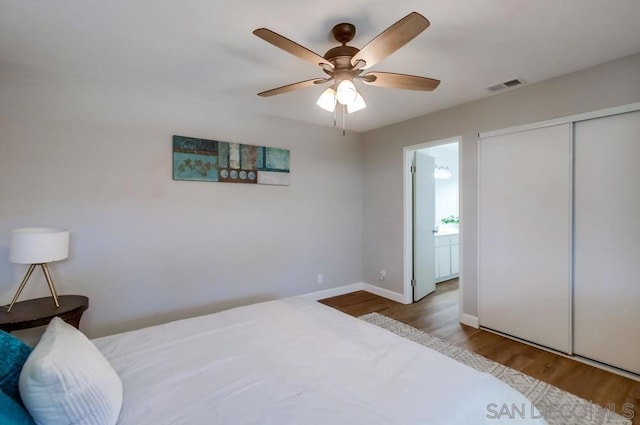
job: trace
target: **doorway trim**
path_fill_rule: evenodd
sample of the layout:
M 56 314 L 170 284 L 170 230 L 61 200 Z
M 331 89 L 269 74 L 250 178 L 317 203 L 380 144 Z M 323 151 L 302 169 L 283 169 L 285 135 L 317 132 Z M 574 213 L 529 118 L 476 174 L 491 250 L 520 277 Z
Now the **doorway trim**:
M 403 304 L 409 304 L 413 303 L 413 289 L 411 283 L 413 275 L 413 186 L 411 169 L 413 158 L 413 153 L 418 150 L 453 143 L 458 143 L 458 166 L 459 174 L 458 193 L 459 215 L 462 222 L 462 187 L 461 183 L 463 174 L 463 167 L 461 151 L 462 136 L 448 137 L 450 138 L 441 139 L 403 147 Z M 463 235 L 460 229 L 460 261 L 459 284 L 460 288 L 459 293 L 459 301 L 460 315 L 463 310 L 462 300 L 463 272 Z

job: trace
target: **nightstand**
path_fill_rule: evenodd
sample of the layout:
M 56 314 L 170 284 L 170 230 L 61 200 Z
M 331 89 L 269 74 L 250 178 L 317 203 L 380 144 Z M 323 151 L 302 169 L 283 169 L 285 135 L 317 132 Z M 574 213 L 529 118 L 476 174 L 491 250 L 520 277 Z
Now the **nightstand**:
M 51 297 L 46 297 L 22 301 L 15 304 L 11 312 L 6 312 L 7 306 L 0 307 L 0 329 L 4 331 L 9 332 L 41 326 L 48 324 L 53 317 L 59 317 L 76 328 L 79 328 L 79 323 L 83 313 L 88 309 L 89 303 L 88 297 L 77 295 L 62 295 L 58 297 L 60 307 L 56 307 Z

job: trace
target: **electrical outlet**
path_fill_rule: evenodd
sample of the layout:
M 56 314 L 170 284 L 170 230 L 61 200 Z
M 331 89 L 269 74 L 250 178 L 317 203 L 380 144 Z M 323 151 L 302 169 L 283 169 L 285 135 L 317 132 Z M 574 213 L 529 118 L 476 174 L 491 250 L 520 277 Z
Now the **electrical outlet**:
M 324 280 L 323 273 L 319 273 L 317 276 L 317 283 L 319 284 L 323 284 L 324 282 Z
M 382 269 L 380 272 L 379 278 L 381 282 L 382 281 L 385 279 L 386 275 L 386 270 Z

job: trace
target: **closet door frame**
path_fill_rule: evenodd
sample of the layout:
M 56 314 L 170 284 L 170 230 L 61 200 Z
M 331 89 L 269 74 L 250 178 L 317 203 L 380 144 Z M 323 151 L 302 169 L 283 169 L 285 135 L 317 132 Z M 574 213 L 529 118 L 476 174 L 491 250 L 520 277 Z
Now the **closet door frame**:
M 568 287 L 570 299 L 569 312 L 569 348 L 566 353 L 560 352 L 520 338 L 504 334 L 503 335 L 541 348 L 561 354 L 592 365 L 629 376 L 630 374 L 615 368 L 573 355 L 574 311 L 574 237 L 573 233 L 575 217 L 574 207 L 575 203 L 574 176 L 575 126 L 577 122 L 632 112 L 640 111 L 640 102 L 607 108 L 569 116 L 495 130 L 484 132 L 478 134 L 478 151 L 480 155 L 480 139 L 564 124 L 571 124 L 571 155 L 572 159 L 571 170 L 571 204 L 570 209 L 571 213 L 570 238 L 569 278 Z M 477 209 L 478 213 L 477 256 L 477 281 L 480 286 L 481 282 L 480 254 L 481 250 L 480 207 L 481 198 L 480 185 L 480 171 L 478 171 L 478 198 Z M 478 320 L 482 328 L 481 307 L 481 288 L 478 288 Z M 477 163 L 480 168 L 480 156 Z M 635 380 L 638 376 L 632 376 Z

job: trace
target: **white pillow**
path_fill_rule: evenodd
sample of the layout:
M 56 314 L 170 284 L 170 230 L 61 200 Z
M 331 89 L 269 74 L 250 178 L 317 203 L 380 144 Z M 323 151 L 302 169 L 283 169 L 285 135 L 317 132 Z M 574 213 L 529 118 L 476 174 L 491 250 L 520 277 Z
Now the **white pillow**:
M 80 331 L 56 317 L 51 321 L 41 339 L 27 359 L 20 374 L 19 389 L 23 403 L 37 424 L 42 425 L 112 425 L 116 423 L 121 409 L 123 389 L 120 378 L 100 352 Z

